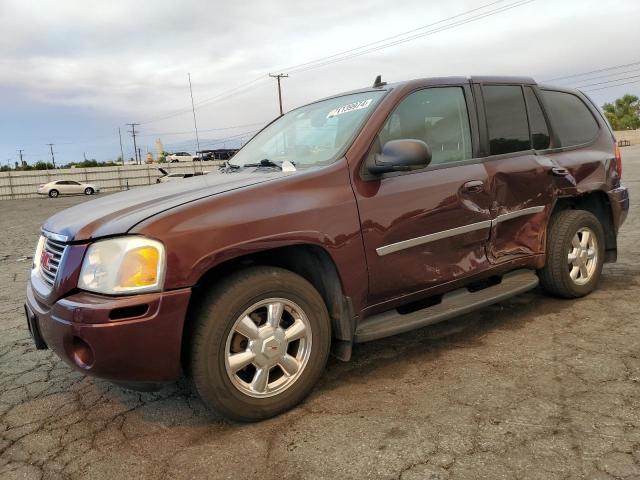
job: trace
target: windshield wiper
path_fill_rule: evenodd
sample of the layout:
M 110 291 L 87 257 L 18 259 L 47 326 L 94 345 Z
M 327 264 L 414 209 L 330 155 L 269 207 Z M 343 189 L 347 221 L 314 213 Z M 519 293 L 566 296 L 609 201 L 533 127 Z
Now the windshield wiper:
M 243 165 L 245 168 L 249 167 L 271 167 L 282 168 L 281 164 L 275 162 L 269 159 L 264 158 L 266 159 L 263 159 L 258 163 L 247 164 Z
M 220 166 L 219 170 L 224 173 L 232 171 L 236 171 L 240 169 L 242 167 L 241 166 L 233 164 L 232 164 L 227 160 L 225 160 L 224 165 Z

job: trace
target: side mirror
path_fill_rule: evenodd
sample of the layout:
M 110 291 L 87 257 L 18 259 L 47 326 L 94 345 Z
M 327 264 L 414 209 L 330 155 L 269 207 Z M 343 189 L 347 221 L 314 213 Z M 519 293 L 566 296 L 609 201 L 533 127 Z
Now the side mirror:
M 424 141 L 412 139 L 389 140 L 383 147 L 382 153 L 375 156 L 375 163 L 368 166 L 368 171 L 373 174 L 378 175 L 389 172 L 408 171 L 427 167 L 431 161 L 432 155 L 430 148 Z

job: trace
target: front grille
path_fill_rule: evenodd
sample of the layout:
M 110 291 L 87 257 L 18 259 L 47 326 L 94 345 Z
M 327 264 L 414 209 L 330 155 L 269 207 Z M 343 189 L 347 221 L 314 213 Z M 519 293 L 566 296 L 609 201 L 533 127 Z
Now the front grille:
M 62 257 L 66 247 L 65 243 L 48 238 L 46 238 L 44 245 L 43 258 L 40 263 L 40 274 L 45 283 L 51 287 L 54 285 Z M 48 256 L 47 260 L 43 261 L 45 254 Z

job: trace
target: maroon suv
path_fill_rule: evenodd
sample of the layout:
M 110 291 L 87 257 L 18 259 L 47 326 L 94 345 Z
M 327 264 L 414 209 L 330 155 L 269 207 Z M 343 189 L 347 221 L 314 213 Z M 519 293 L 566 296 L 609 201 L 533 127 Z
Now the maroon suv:
M 552 295 L 569 298 L 586 295 L 596 287 L 604 262 L 616 261 L 618 231 L 629 209 L 628 192 L 621 184 L 621 159 L 610 127 L 592 101 L 579 91 L 539 85 L 530 78 L 492 77 L 422 79 L 389 85 L 377 81 L 372 87 L 327 98 L 293 110 L 266 126 L 218 172 L 187 180 L 137 189 L 88 202 L 54 215 L 43 226 L 27 291 L 26 314 L 37 348 L 51 348 L 75 369 L 139 389 L 177 380 L 184 369 L 205 403 L 232 419 L 253 420 L 272 416 L 299 403 L 322 374 L 330 350 L 340 359 L 349 360 L 353 344 L 408 331 L 505 299 L 541 284 Z

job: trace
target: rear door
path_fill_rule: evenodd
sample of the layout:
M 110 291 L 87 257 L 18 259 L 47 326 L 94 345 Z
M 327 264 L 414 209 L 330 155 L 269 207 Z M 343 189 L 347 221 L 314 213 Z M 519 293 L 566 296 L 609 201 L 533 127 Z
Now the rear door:
M 85 192 L 84 191 L 84 186 L 78 182 L 76 181 L 68 181 L 68 192 L 71 193 L 76 194 Z
M 392 173 L 358 182 L 356 192 L 369 274 L 369 303 L 374 304 L 402 297 L 442 283 L 472 275 L 488 266 L 485 249 L 490 229 L 490 195 L 486 192 L 487 178 L 484 166 L 474 155 L 470 120 L 475 121 L 470 89 L 468 85 L 430 87 L 415 91 L 404 97 L 388 117 L 370 149 L 369 158 L 379 152 L 387 141 L 401 139 L 417 139 L 425 141 L 432 149 L 432 162 L 427 168 L 410 172 Z
M 478 97 L 484 108 L 480 123 L 484 125 L 484 143 L 489 155 L 485 162 L 489 183 L 489 192 L 492 198 L 491 205 L 492 231 L 487 251 L 490 262 L 496 264 L 510 261 L 519 257 L 543 253 L 547 219 L 551 210 L 554 196 L 552 170 L 555 164 L 543 154 L 549 148 L 550 138 L 546 120 L 533 87 L 528 85 L 483 84 Z

